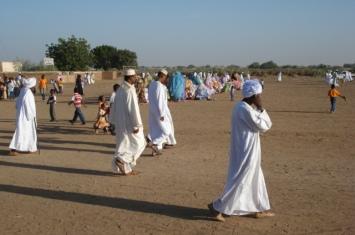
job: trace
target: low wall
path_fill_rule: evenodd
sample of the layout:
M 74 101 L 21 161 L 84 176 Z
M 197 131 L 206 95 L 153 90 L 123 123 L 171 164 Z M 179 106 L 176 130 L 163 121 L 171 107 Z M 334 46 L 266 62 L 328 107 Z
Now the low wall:
M 55 71 L 40 71 L 30 72 L 22 71 L 21 74 L 22 74 L 26 77 L 35 77 L 40 80 L 41 75 L 44 73 L 48 81 L 52 80 L 57 78 L 60 73 L 63 78 L 63 82 L 66 83 L 74 83 L 76 78 L 77 74 L 81 74 L 83 79 L 86 72 L 86 71 L 65 72 Z M 120 71 L 88 71 L 88 72 L 93 74 L 96 81 L 97 80 L 117 80 L 121 73 Z M 9 73 L 0 73 L 1 78 L 5 76 L 9 77 L 14 77 L 14 78 L 20 73 L 16 72 L 11 72 Z

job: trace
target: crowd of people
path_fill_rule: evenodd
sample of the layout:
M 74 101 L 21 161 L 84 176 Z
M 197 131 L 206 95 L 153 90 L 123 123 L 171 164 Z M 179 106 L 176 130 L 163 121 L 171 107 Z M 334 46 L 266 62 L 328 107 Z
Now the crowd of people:
M 122 84 L 114 84 L 109 103 L 103 95 L 98 97 L 98 112 L 93 127 L 96 134 L 100 130 L 115 135 L 116 148 L 111 162 L 113 173 L 128 176 L 137 174 L 134 168 L 143 151 L 147 148 L 151 149 L 153 156 L 161 155 L 165 149 L 173 148 L 177 144 L 172 116 L 168 104 L 169 100 L 178 102 L 187 99 L 210 100 L 212 95 L 221 92 L 229 92 L 231 100 L 234 100 L 236 91 L 240 89 L 243 99 L 235 105 L 232 117 L 230 154 L 229 167 L 226 185 L 220 197 L 208 204 L 211 215 L 218 221 L 225 221 L 225 216 L 236 215 L 252 215 L 257 218 L 275 216 L 270 210 L 270 204 L 261 165 L 261 150 L 259 133 L 267 132 L 271 127 L 272 123 L 261 101 L 261 94 L 264 88 L 264 81 L 246 76 L 245 80 L 242 74 L 231 74 L 193 73 L 185 75 L 179 72 L 174 72 L 170 77 L 167 70 L 163 69 L 158 72 L 155 79 L 148 74 L 137 75 L 135 70 L 129 69 L 124 72 L 124 80 Z M 16 100 L 16 129 L 9 147 L 11 156 L 26 152 L 34 152 L 38 151 L 36 109 L 34 96 L 37 80 L 36 78 L 21 78 L 20 91 Z M 84 104 L 84 84 L 79 73 L 75 82 L 74 93 L 67 105 L 74 105 L 74 116 L 70 121 L 73 125 L 79 117 L 82 124 L 86 125 L 86 120 L 81 108 Z M 139 102 L 149 102 L 148 124 L 149 132 L 145 135 L 140 110 Z M 50 106 L 50 112 L 51 122 L 56 120 L 55 110 L 56 96 L 60 91 L 53 87 L 50 92 L 47 102 Z M 346 99 L 333 85 L 328 93 L 331 100 L 331 112 L 335 112 L 335 100 L 337 96 Z M 42 100 L 45 100 L 47 85 L 44 74 L 39 81 L 39 87 Z
M 177 102 L 187 100 L 213 100 L 213 95 L 224 92 L 229 92 L 232 100 L 234 100 L 235 92 L 241 88 L 245 80 L 253 79 L 248 74 L 244 80 L 243 74 L 233 73 L 234 74 L 224 73 L 198 72 L 187 73 L 183 73 L 176 71 L 169 76 L 169 80 L 167 84 L 168 92 L 168 99 Z M 148 90 L 150 83 L 154 80 L 152 75 L 149 73 L 141 73 L 136 84 L 135 84 L 140 103 L 149 103 L 148 94 Z M 153 76 L 156 77 L 157 73 Z

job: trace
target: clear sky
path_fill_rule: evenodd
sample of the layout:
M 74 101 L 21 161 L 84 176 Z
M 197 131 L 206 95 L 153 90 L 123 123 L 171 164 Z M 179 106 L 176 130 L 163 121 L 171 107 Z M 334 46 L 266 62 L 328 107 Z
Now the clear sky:
M 58 38 L 73 35 L 87 39 L 92 47 L 104 44 L 132 50 L 137 53 L 140 65 L 152 66 L 179 65 L 224 65 L 235 64 L 245 66 L 255 61 L 260 62 L 272 60 L 281 65 L 290 64 L 305 65 L 322 63 L 335 65 L 355 62 L 355 0 L 85 0 L 0 0 L 0 20 L 1 24 L 0 37 L 0 60 L 11 60 L 17 58 L 28 59 L 38 63 L 43 57 L 46 49 L 45 45 L 56 42 Z

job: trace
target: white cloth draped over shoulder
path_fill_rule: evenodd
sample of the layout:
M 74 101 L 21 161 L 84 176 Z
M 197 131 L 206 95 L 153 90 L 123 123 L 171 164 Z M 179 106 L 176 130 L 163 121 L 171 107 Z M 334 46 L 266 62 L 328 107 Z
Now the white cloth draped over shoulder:
M 152 142 L 152 143 L 157 145 L 158 149 L 162 149 L 164 143 L 171 145 L 176 145 L 176 140 L 174 134 L 174 127 L 172 118 L 168 104 L 168 100 L 167 95 L 168 91 L 165 85 L 164 85 L 159 81 L 152 81 L 149 87 L 148 92 L 149 102 L 150 100 L 149 107 L 149 132 L 148 137 Z M 161 117 L 165 117 L 163 121 L 160 120 Z
M 261 166 L 261 152 L 259 132 L 265 132 L 271 128 L 272 123 L 266 111 L 260 112 L 256 110 L 244 101 L 240 101 L 234 108 L 232 118 L 232 128 L 230 148 L 230 154 L 229 167 L 226 185 L 222 194 L 218 199 L 213 202 L 213 208 L 222 213 L 228 215 L 242 215 L 269 210 L 270 208 L 269 200 L 267 191 Z
M 30 89 L 36 85 L 36 81 L 35 78 L 29 79 L 23 79 L 23 87 L 20 92 L 19 96 L 16 101 L 16 129 L 11 142 L 9 146 L 10 149 L 22 152 L 36 152 L 37 150 L 36 115 L 36 108 L 34 95 Z
M 143 126 L 140 113 L 136 91 L 134 86 L 126 82 L 123 82 L 122 86 L 117 90 L 114 102 L 112 106 L 110 118 L 110 122 L 115 125 L 116 137 L 116 150 L 112 164 L 114 172 L 120 173 L 119 169 L 115 163 L 116 158 L 117 158 L 124 163 L 125 172 L 121 172 L 122 173 L 130 173 L 135 165 L 137 160 L 145 149 L 146 141 L 143 132 Z M 133 133 L 134 129 L 139 129 L 139 132 L 135 134 Z

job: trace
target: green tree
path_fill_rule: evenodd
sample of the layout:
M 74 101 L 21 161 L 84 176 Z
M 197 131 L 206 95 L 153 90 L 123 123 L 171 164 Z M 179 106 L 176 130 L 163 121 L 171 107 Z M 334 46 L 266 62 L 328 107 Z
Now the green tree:
M 121 69 L 124 67 L 122 66 L 138 66 L 137 60 L 137 56 L 135 52 L 126 49 L 120 50 L 122 49 L 118 49 L 117 52 L 118 64 L 116 68 Z
M 259 69 L 260 68 L 260 64 L 258 62 L 254 62 L 248 66 L 248 68 L 255 69 Z
M 267 61 L 269 62 L 262 63 L 260 66 L 261 69 L 273 69 L 278 68 L 278 66 L 275 62 L 271 61 Z
M 72 36 L 67 39 L 59 38 L 56 44 L 52 43 L 49 45 L 47 44 L 46 56 L 54 58 L 55 63 L 56 67 L 60 70 L 66 71 L 85 70 L 91 65 L 92 61 L 92 56 L 90 52 L 90 46 L 87 41 L 83 38 L 77 38 L 74 36 Z
M 98 69 L 102 69 L 106 70 L 119 67 L 119 63 L 118 52 L 117 48 L 107 45 L 102 45 L 96 47 L 91 51 L 93 56 L 93 64 L 94 68 Z

